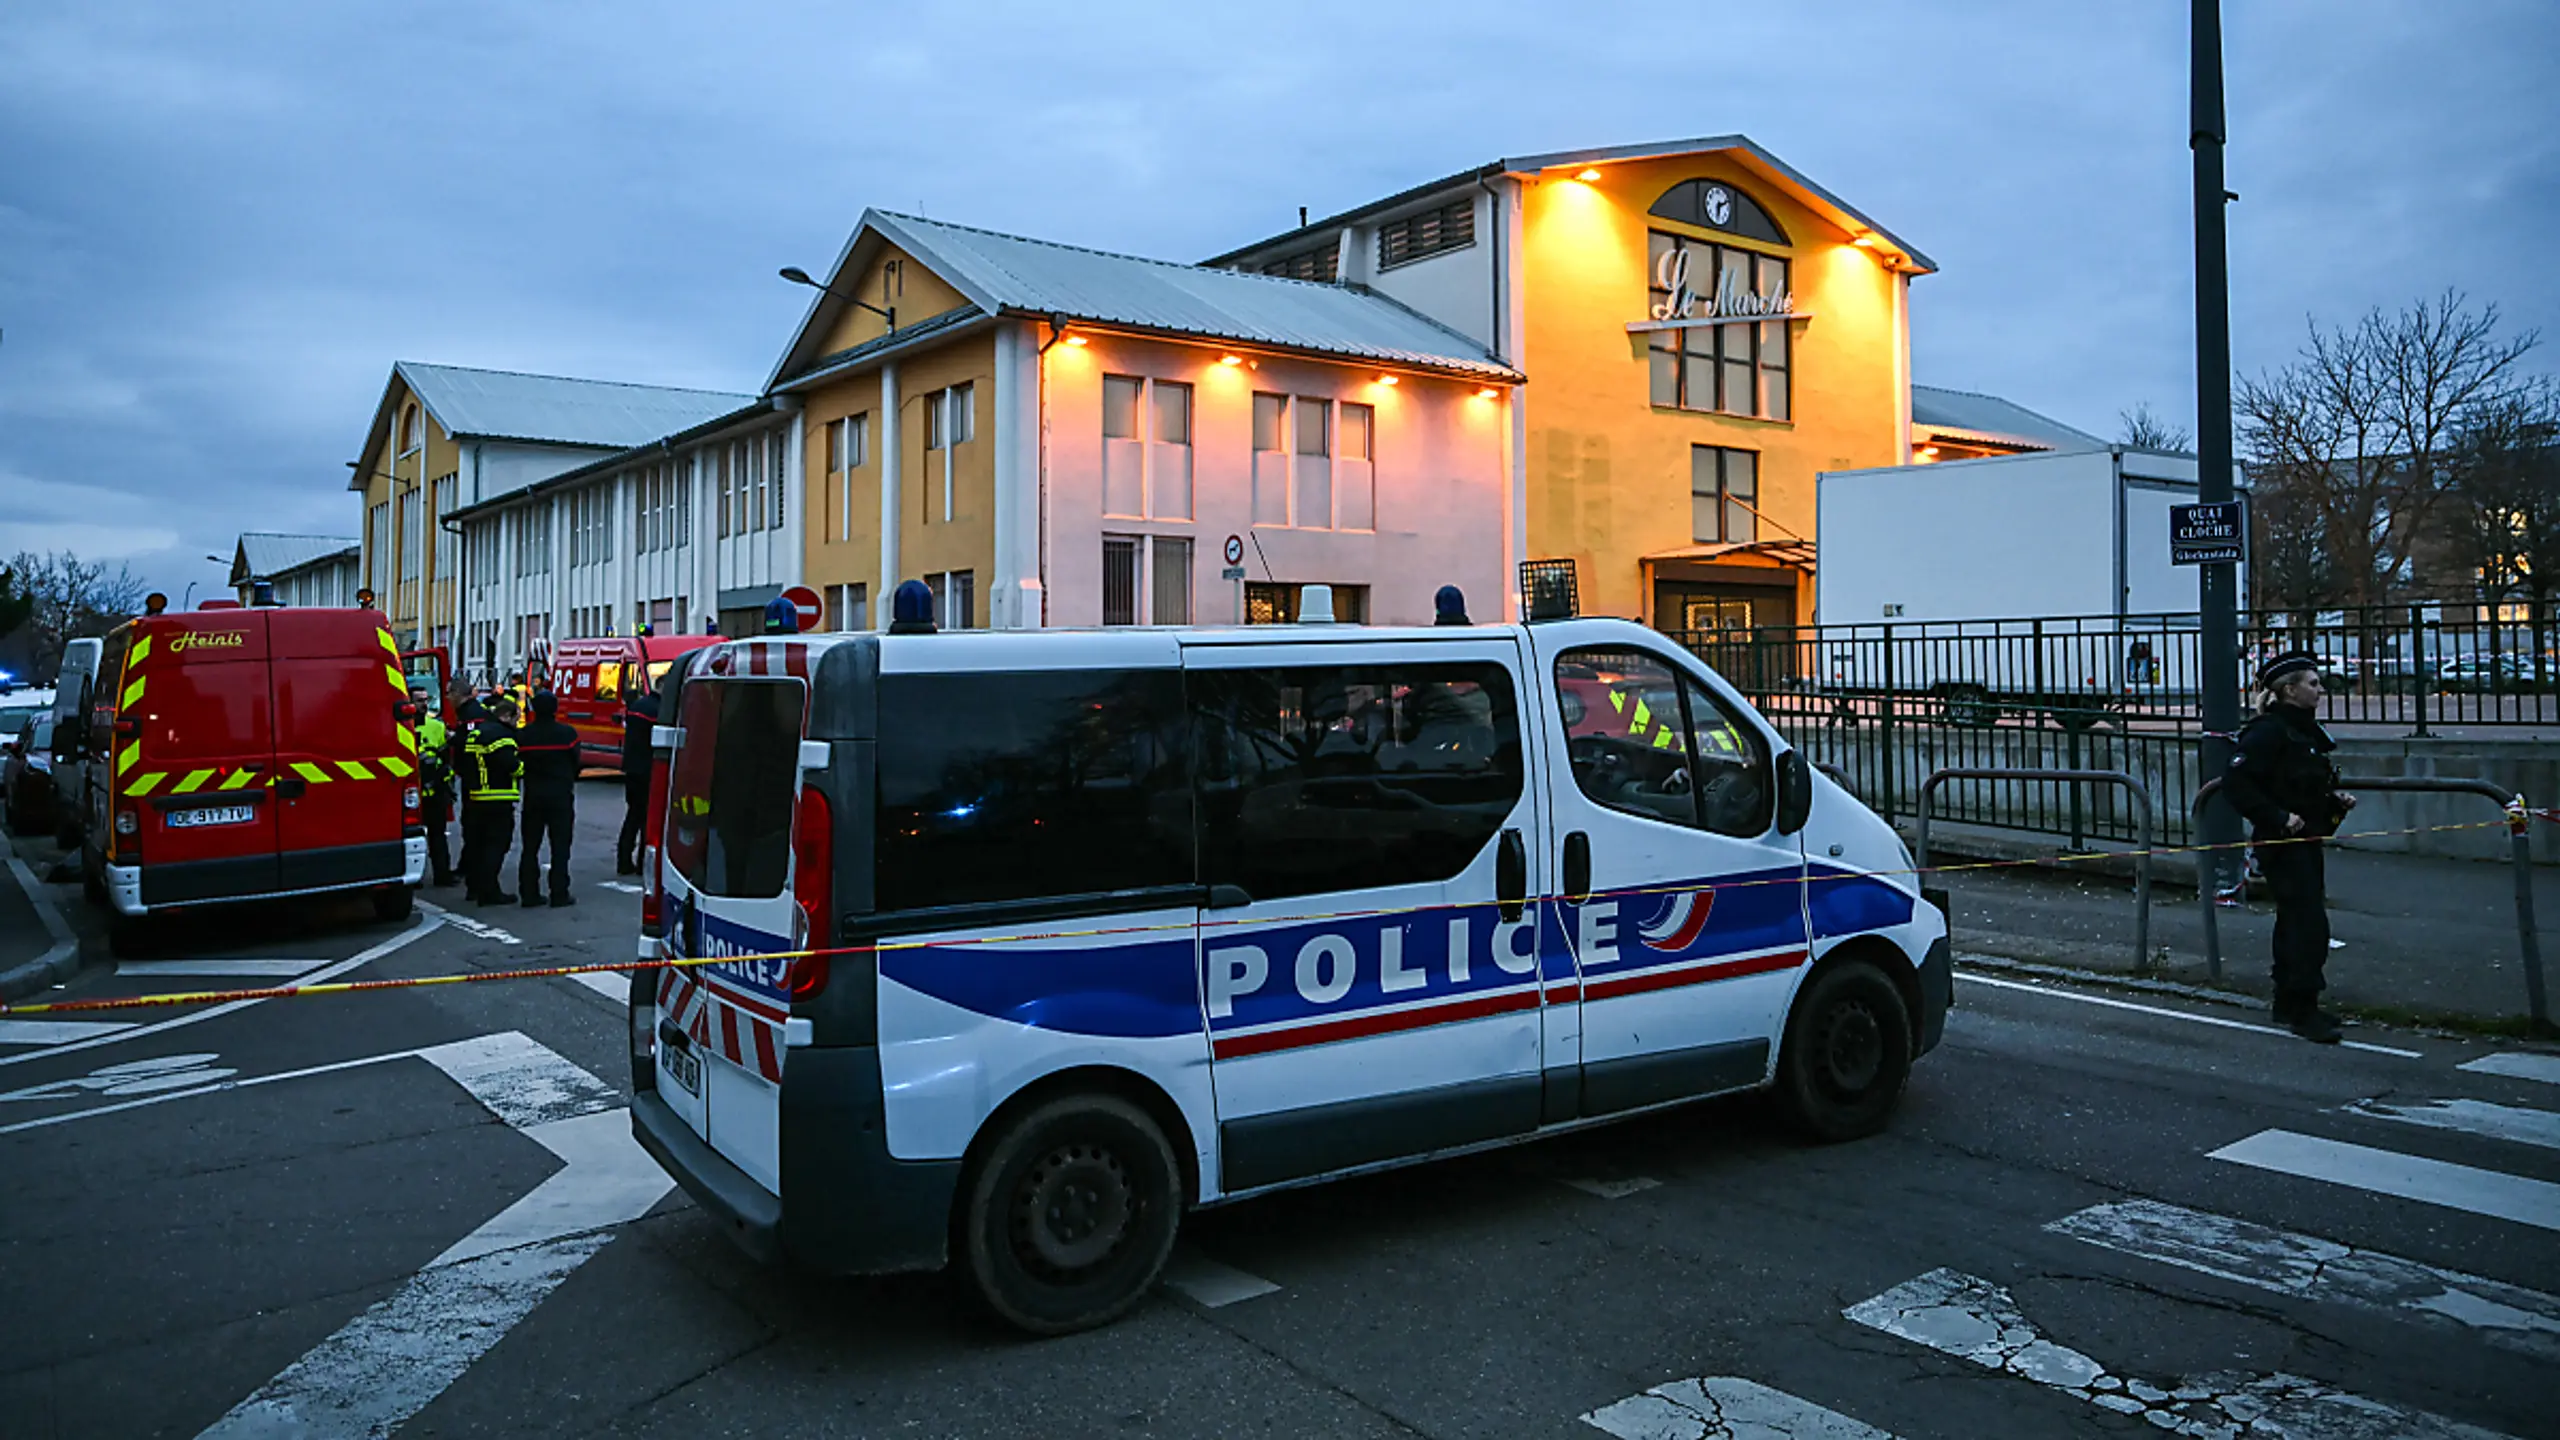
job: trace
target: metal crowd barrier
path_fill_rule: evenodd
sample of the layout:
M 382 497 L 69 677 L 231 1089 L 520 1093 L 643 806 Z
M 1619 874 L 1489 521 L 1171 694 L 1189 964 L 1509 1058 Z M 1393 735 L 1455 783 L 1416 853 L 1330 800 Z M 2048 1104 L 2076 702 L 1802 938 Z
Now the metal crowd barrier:
M 2075 769 L 2009 769 L 1964 767 L 1937 769 L 1922 782 L 1917 801 L 1917 830 L 1914 865 L 1924 872 L 1929 869 L 1930 800 L 1937 787 L 1947 780 L 1964 779 L 2067 783 L 2102 783 L 2122 786 L 2133 794 L 2137 802 L 2139 848 L 2134 855 L 2136 870 L 2136 972 L 2151 970 L 2150 925 L 2151 860 L 2154 843 L 2153 805 L 2148 789 L 2132 774 L 2119 770 Z
M 2493 802 L 2508 816 L 2519 944 L 2526 982 L 2529 1013 L 2535 1030 L 2548 1033 L 2552 1028 L 2540 958 L 2532 889 L 2529 814 L 2523 798 L 2483 779 L 2419 777 L 2348 777 L 2338 782 L 2345 791 L 2448 793 L 2476 794 Z M 2199 890 L 2209 974 L 2217 982 L 2223 975 L 2216 900 L 2219 865 L 2209 860 L 2199 866 Z M 2205 807 L 2222 792 L 2224 781 L 2217 777 L 2199 790 L 2192 809 L 2200 830 Z

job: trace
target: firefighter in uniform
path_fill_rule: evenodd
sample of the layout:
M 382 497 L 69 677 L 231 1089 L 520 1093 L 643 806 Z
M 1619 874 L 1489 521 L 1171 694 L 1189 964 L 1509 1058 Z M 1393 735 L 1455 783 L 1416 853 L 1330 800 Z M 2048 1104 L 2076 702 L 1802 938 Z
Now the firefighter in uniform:
M 617 875 L 639 874 L 639 846 L 645 835 L 645 817 L 654 760 L 652 733 L 659 709 L 655 695 L 638 689 L 626 703 L 621 764 L 626 807 L 617 846 Z
M 425 686 L 412 686 L 412 699 L 421 706 L 422 717 L 417 730 L 421 805 L 431 866 L 431 885 L 447 888 L 456 882 L 448 831 L 453 815 L 453 776 L 447 728 L 439 714 L 430 707 Z
M 513 903 L 516 898 L 499 890 L 499 872 L 512 838 L 518 767 L 517 742 L 513 728 L 482 711 L 464 734 L 459 780 L 462 787 L 462 822 L 465 844 L 465 882 L 472 900 L 484 905 Z
M 2341 1039 L 2337 1021 L 2318 1007 L 2330 939 L 2325 907 L 2324 844 L 2356 802 L 2338 789 L 2338 774 L 2329 756 L 2337 746 L 2316 718 L 2324 694 L 2317 656 L 2299 652 L 2276 655 L 2262 667 L 2255 682 L 2264 695 L 2261 712 L 2242 729 L 2223 791 L 2251 825 L 2253 851 L 2276 903 L 2273 949 L 2274 1018 L 2314 1043 L 2335 1044 Z
M 534 907 L 544 904 L 540 850 L 547 835 L 549 843 L 550 906 L 561 907 L 576 903 L 569 887 L 569 860 L 574 822 L 574 788 L 579 772 L 579 736 L 571 726 L 556 719 L 557 696 L 547 688 L 534 692 L 531 704 L 533 719 L 517 735 L 523 782 L 522 827 L 518 874 L 523 906 Z

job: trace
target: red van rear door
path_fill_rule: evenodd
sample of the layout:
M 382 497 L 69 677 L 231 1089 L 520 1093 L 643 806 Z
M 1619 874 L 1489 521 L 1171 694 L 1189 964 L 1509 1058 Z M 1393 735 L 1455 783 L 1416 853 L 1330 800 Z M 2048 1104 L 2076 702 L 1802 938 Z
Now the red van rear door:
M 264 611 L 202 613 L 142 623 L 131 642 L 116 703 L 122 716 L 140 721 L 139 735 L 117 741 L 114 786 L 119 808 L 134 812 L 141 860 L 141 898 L 146 907 L 271 893 L 276 887 L 277 804 L 267 786 L 273 769 L 272 710 L 268 678 L 269 631 Z
M 294 609 L 270 611 L 278 805 L 277 836 L 281 889 L 299 891 L 398 880 L 405 874 L 402 798 L 416 773 L 416 732 L 397 717 L 408 696 L 396 643 L 371 611 Z

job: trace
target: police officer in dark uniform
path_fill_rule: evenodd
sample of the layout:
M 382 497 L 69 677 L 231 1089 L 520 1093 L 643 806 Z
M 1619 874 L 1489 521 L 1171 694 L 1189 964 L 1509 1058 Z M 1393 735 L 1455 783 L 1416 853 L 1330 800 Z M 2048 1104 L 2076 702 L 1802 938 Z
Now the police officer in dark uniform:
M 514 903 L 515 897 L 499 890 L 499 871 L 512 839 L 515 804 L 519 794 L 517 741 L 514 728 L 475 702 L 463 712 L 473 720 L 464 733 L 458 775 L 463 797 L 462 814 L 465 883 L 471 899 L 483 905 Z
M 2339 1025 L 2318 1004 L 2330 942 L 2325 903 L 2324 845 L 2356 801 L 2338 789 L 2338 776 L 2330 756 L 2337 746 L 2316 718 L 2324 695 L 2317 656 L 2296 651 L 2271 658 L 2261 669 L 2255 682 L 2264 695 L 2261 712 L 2242 730 L 2223 791 L 2251 825 L 2253 850 L 2276 903 L 2273 949 L 2274 1017 L 2304 1038 L 2325 1045 L 2340 1041 Z
M 532 696 L 532 721 L 517 733 L 522 770 L 522 827 L 518 874 L 522 904 L 530 908 L 543 904 L 541 848 L 547 835 L 550 853 L 550 904 L 556 908 L 576 903 L 569 887 L 569 858 L 574 821 L 574 788 L 579 772 L 579 738 L 574 728 L 556 719 L 557 696 L 546 687 Z
M 654 760 L 652 734 L 658 711 L 656 696 L 643 689 L 634 691 L 626 702 L 621 762 L 626 809 L 617 845 L 617 875 L 639 874 L 639 845 L 644 836 L 644 822 Z

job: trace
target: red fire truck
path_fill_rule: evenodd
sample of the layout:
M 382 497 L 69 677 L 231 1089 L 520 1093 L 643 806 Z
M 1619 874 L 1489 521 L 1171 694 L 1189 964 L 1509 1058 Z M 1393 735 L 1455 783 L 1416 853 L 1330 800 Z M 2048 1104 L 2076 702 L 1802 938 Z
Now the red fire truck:
M 123 954 L 138 944 L 145 919 L 202 906 L 327 892 L 366 891 L 382 919 L 407 916 L 426 861 L 417 774 L 417 708 L 408 694 L 400 654 L 381 614 L 365 609 L 250 607 L 145 616 L 120 625 L 106 640 L 87 721 L 89 748 L 100 757 L 83 788 L 89 820 L 81 860 L 86 889 L 111 913 L 111 947 Z
M 718 636 L 626 636 L 563 640 L 553 645 L 549 658 L 549 677 L 559 701 L 558 718 L 578 731 L 582 766 L 621 769 L 625 697 L 655 690 L 676 658 L 718 641 Z

